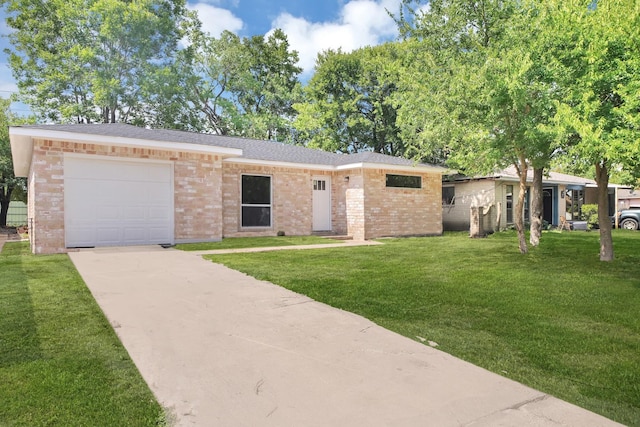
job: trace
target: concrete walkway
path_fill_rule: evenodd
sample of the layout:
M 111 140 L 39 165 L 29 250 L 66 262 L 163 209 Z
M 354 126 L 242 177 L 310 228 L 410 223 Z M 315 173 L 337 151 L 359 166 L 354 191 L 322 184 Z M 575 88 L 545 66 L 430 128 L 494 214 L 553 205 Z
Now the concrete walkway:
M 161 404 L 171 409 L 179 426 L 416 426 L 612 426 L 616 424 L 600 416 L 479 368 L 425 345 L 390 332 L 359 316 L 333 308 L 269 283 L 257 280 L 189 253 L 156 247 L 82 250 L 69 255 Z

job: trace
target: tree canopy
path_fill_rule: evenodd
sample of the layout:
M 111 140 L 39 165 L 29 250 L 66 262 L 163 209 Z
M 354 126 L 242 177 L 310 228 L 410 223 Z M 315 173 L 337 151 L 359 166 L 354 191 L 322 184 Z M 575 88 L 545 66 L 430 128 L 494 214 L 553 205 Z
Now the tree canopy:
M 393 155 L 404 155 L 404 147 L 396 123 L 396 109 L 392 103 L 392 97 L 396 90 L 395 77 L 390 66 L 394 63 L 396 56 L 396 45 L 390 43 L 385 45 L 363 48 L 350 53 L 340 51 L 328 50 L 318 55 L 314 74 L 304 90 L 303 100 L 293 106 L 299 113 L 294 125 L 309 146 L 346 153 L 367 150 Z
M 121 0 L 79 0 L 29 1 L 3 0 L 8 12 L 7 25 L 14 30 L 9 36 L 12 48 L 8 49 L 10 64 L 19 87 L 21 100 L 26 103 L 41 117 L 48 121 L 85 123 L 118 121 L 134 123 L 144 122 L 146 115 L 154 113 L 147 110 L 148 103 L 145 97 L 144 84 L 151 81 L 171 63 L 181 34 L 180 27 L 184 14 L 184 1 L 152 0 L 127 1 Z
M 266 36 L 257 36 L 242 38 L 228 31 L 223 32 L 219 38 L 214 38 L 196 28 L 190 34 L 191 45 L 181 54 L 181 68 L 189 78 L 185 85 L 188 99 L 204 118 L 203 130 L 223 135 L 236 135 L 254 138 L 287 141 L 293 139 L 291 123 L 295 114 L 292 105 L 299 91 L 298 77 L 302 70 L 296 64 L 298 60 L 297 52 L 290 50 L 286 35 L 279 29 Z

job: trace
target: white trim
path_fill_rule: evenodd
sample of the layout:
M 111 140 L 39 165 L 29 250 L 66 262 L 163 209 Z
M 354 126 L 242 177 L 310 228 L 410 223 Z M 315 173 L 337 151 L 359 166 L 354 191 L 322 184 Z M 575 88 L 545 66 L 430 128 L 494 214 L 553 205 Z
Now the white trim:
M 395 170 L 415 173 L 416 174 L 423 172 L 435 172 L 443 174 L 453 172 L 449 169 L 438 166 L 425 166 L 417 163 L 415 166 L 378 163 L 372 163 L 360 162 L 362 163 L 357 163 L 341 165 L 336 167 L 337 171 L 348 169 L 376 169 Z
M 452 172 L 453 171 L 439 166 L 424 166 L 418 165 L 414 166 L 374 163 L 355 163 L 335 166 L 323 164 L 301 163 L 276 161 L 260 160 L 245 158 L 225 158 L 222 162 L 231 163 L 253 165 L 305 169 L 311 169 L 319 171 L 338 171 L 354 169 L 379 169 L 405 171 L 414 173 L 435 172 L 443 174 Z
M 39 138 L 51 140 L 100 144 L 105 145 L 155 149 L 167 151 L 176 151 L 215 154 L 225 156 L 242 156 L 242 149 L 237 149 L 184 142 L 149 140 L 136 138 L 101 135 L 44 129 L 39 129 L 15 127 L 9 127 L 10 135 L 21 136 L 27 136 L 33 138 Z
M 250 165 L 259 166 L 267 166 L 287 168 L 306 169 L 310 169 L 326 171 L 332 171 L 336 170 L 334 166 L 322 164 L 311 164 L 288 162 L 276 161 L 260 160 L 245 158 L 225 158 L 222 163 L 233 163 Z

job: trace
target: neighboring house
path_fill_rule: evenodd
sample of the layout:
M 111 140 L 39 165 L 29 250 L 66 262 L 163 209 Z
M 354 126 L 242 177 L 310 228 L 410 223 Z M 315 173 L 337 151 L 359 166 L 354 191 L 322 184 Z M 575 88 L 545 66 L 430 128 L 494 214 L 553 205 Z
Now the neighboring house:
M 623 188 L 618 191 L 619 209 L 640 208 L 640 191 L 633 189 Z
M 443 230 L 470 230 L 470 208 L 478 208 L 481 229 L 488 232 L 504 229 L 514 224 L 514 212 L 519 192 L 519 181 L 515 168 L 511 167 L 491 175 L 479 177 L 452 176 L 443 178 Z M 543 220 L 550 225 L 558 226 L 563 216 L 569 223 L 581 220 L 581 208 L 583 204 L 597 204 L 597 183 L 593 180 L 550 171 L 543 179 Z M 525 198 L 524 217 L 526 223 L 530 221 L 530 185 L 534 173 L 530 169 L 527 180 L 529 184 Z M 616 205 L 615 201 L 616 187 L 623 188 L 612 183 L 609 187 L 610 203 L 610 215 L 614 214 Z
M 444 168 L 370 152 L 344 155 L 279 143 L 178 131 L 145 129 L 123 124 L 96 124 L 92 125 L 49 125 L 10 127 L 10 138 L 16 176 L 28 176 L 29 196 L 28 211 L 31 245 L 33 253 L 56 253 L 79 247 L 217 241 L 225 237 L 248 236 L 274 236 L 280 232 L 290 235 L 308 235 L 318 231 L 344 234 L 356 239 L 409 235 L 438 235 L 442 233 L 441 185 Z

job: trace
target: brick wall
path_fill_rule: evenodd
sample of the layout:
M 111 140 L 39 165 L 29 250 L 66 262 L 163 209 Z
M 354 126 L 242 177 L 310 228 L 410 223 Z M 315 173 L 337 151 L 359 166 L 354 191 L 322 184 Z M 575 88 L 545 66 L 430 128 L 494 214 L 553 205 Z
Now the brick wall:
M 365 239 L 388 236 L 425 235 L 440 235 L 442 231 L 442 209 L 441 202 L 442 192 L 441 175 L 437 173 L 425 173 L 419 174 L 381 169 L 364 169 L 363 173 L 364 191 L 364 211 Z M 386 173 L 402 175 L 418 175 L 422 177 L 422 188 L 400 188 L 386 187 Z
M 347 234 L 355 240 L 363 240 L 366 238 L 365 225 L 365 202 L 364 179 L 361 169 L 357 171 L 352 171 L 346 191 L 346 210 Z
M 275 236 L 280 230 L 287 235 L 310 235 L 312 231 L 312 175 L 318 175 L 318 172 L 307 169 L 303 169 L 246 165 L 226 161 L 223 165 L 222 193 L 223 207 L 223 237 L 230 237 Z M 271 227 L 244 228 L 241 225 L 241 178 L 242 174 L 270 176 L 272 188 Z
M 335 234 L 344 235 L 348 235 L 347 212 L 347 190 L 351 182 L 351 177 L 353 170 L 337 172 L 332 174 L 332 204 L 331 208 L 332 222 L 332 230 Z
M 105 145 L 35 139 L 29 186 L 29 213 L 32 227 L 31 234 L 32 252 L 37 253 L 56 253 L 65 252 L 64 222 L 64 153 L 71 153 L 113 157 L 174 161 L 174 184 L 175 194 L 174 205 L 175 237 L 176 241 L 221 240 L 222 225 L 221 221 L 222 211 L 220 198 L 221 166 L 221 158 L 213 155 L 140 148 L 121 147 Z
M 63 152 L 61 147 L 54 147 L 50 141 L 37 141 L 34 145 L 29 187 L 29 201 L 30 221 L 34 231 L 31 237 L 32 251 L 36 253 L 58 253 L 65 252 L 64 237 L 64 189 L 63 166 Z
M 174 235 L 176 242 L 219 240 L 223 237 L 252 236 L 272 236 L 281 231 L 288 235 L 308 235 L 312 233 L 313 215 L 313 199 L 312 178 L 318 175 L 332 177 L 332 230 L 337 233 L 350 235 L 357 239 L 404 235 L 438 234 L 442 233 L 441 178 L 439 174 L 422 174 L 422 189 L 386 188 L 385 180 L 387 169 L 358 169 L 336 172 L 280 167 L 255 166 L 223 161 L 219 156 L 175 151 L 35 139 L 29 185 L 29 210 L 32 250 L 36 253 L 65 252 L 64 221 L 64 154 L 71 153 L 129 159 L 148 159 L 174 162 Z M 268 175 L 272 177 L 272 226 L 263 228 L 241 228 L 241 174 Z

